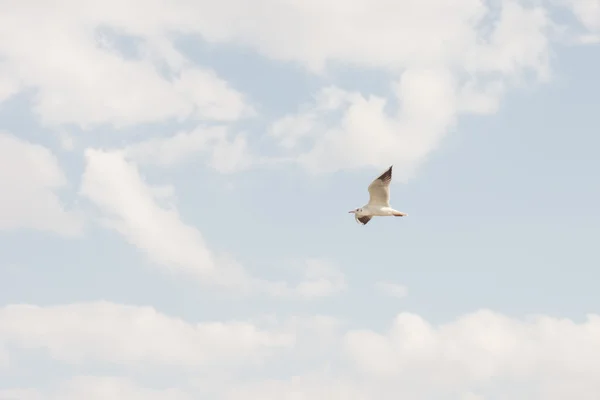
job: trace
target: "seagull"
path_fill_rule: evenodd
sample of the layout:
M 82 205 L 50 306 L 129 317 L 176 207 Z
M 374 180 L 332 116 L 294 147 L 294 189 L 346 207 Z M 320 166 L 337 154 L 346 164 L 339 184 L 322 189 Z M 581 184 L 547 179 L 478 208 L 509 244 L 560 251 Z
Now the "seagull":
M 408 214 L 392 209 L 389 203 L 390 197 L 390 193 L 389 188 L 392 177 L 392 166 L 391 166 L 370 184 L 368 188 L 370 196 L 369 202 L 364 206 L 348 212 L 355 214 L 355 220 L 360 224 L 365 225 L 375 216 L 391 216 L 402 217 Z

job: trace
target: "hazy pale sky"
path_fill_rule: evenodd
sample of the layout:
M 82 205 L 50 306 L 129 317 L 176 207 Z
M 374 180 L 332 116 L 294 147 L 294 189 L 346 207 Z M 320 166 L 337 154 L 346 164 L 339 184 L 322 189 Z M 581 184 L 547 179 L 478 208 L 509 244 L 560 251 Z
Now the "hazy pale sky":
M 600 395 L 600 230 L 599 137 L 600 0 L 397 0 L 255 0 L 0 1 L 0 400 L 566 400 L 597 400 Z M 406 218 L 376 218 L 360 227 L 348 211 L 367 203 L 369 182 L 393 163 L 392 206 L 408 214 Z

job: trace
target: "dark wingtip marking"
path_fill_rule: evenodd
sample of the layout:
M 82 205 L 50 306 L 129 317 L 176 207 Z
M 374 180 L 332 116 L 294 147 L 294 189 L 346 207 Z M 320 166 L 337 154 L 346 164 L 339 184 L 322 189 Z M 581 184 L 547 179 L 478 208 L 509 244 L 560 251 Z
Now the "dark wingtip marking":
M 392 180 L 392 169 L 393 165 L 389 167 L 378 179 L 384 182 L 385 183 Z

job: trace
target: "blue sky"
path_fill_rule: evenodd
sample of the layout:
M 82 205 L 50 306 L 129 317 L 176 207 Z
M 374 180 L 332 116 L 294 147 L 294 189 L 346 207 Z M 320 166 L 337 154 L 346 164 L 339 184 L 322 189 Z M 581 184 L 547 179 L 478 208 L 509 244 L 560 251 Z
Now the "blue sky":
M 596 0 L 545 2 L 498 1 L 348 2 L 227 1 L 94 3 L 61 1 L 53 9 L 45 2 L 30 0 L 19 5 L 0 5 L 0 340 L 0 400 L 61 399 L 371 399 L 460 400 L 596 398 L 600 390 L 595 373 L 600 365 L 600 328 L 596 238 L 600 233 L 597 138 L 600 5 Z M 405 218 L 377 218 L 360 227 L 347 212 L 368 201 L 367 184 L 393 163 L 392 206 L 408 214 Z

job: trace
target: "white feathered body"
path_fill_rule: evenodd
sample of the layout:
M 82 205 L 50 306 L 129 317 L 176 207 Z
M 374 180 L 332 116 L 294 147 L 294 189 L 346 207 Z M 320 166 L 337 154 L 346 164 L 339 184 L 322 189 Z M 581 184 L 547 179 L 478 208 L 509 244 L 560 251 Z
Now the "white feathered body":
M 361 211 L 356 213 L 358 217 L 365 216 L 392 216 L 396 215 L 400 212 L 388 206 L 376 205 L 370 205 L 368 204 L 360 208 Z
M 370 197 L 369 202 L 363 207 L 350 211 L 350 213 L 354 213 L 356 221 L 364 225 L 368 223 L 372 217 L 379 216 L 391 216 L 402 217 L 408 214 L 393 209 L 390 205 L 390 188 L 389 188 L 392 176 L 392 165 L 386 171 L 377 178 L 369 185 L 368 189 Z

